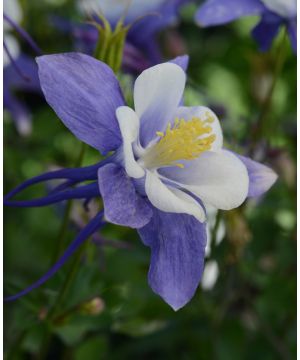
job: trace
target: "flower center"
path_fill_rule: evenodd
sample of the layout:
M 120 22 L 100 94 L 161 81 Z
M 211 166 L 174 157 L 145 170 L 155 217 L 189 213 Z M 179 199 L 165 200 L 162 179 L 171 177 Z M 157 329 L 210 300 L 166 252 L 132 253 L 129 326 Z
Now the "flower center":
M 177 161 L 184 160 L 192 160 L 198 158 L 201 153 L 210 149 L 216 137 L 212 132 L 212 128 L 208 125 L 214 121 L 214 117 L 207 112 L 204 120 L 197 117 L 194 117 L 190 120 L 176 118 L 173 127 L 169 123 L 165 133 L 161 132 L 155 133 L 162 138 L 157 143 L 149 148 L 140 160 L 146 168 L 157 168 L 167 166 L 176 166 L 184 169 L 184 165 Z

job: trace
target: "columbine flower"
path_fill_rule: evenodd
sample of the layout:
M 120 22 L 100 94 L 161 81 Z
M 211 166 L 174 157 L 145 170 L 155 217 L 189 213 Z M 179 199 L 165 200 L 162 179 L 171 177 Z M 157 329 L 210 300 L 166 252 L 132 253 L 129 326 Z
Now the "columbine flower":
M 38 62 L 41 85 L 47 101 L 66 126 L 81 140 L 103 153 L 114 152 L 101 163 L 86 168 L 61 170 L 30 179 L 6 196 L 6 204 L 17 206 L 40 206 L 71 198 L 89 199 L 101 194 L 104 204 L 104 214 L 107 221 L 137 229 L 143 243 L 151 248 L 151 263 L 149 273 L 149 283 L 152 289 L 176 310 L 185 305 L 194 295 L 202 275 L 206 242 L 205 205 L 211 205 L 218 209 L 229 210 L 242 204 L 247 196 L 261 196 L 276 180 L 275 172 L 265 166 L 224 149 L 222 132 L 218 119 L 212 111 L 205 107 L 187 107 L 181 106 L 186 77 L 184 69 L 188 57 L 177 58 L 171 63 L 160 64 L 146 70 L 137 78 L 134 87 L 134 109 L 126 106 L 116 77 L 108 66 L 86 55 L 73 53 L 38 57 Z M 44 198 L 27 201 L 11 201 L 10 198 L 29 185 L 54 178 L 65 178 L 66 182 Z M 57 264 L 43 278 L 20 294 L 25 293 L 47 280 L 77 247 L 83 241 L 103 223 L 101 212 L 78 236 Z M 91 183 L 70 189 L 70 185 L 92 179 Z M 9 299 L 15 299 L 19 294 Z
M 293 49 L 296 53 L 297 41 L 297 5 L 296 0 L 217 0 L 207 0 L 200 7 L 196 15 L 196 21 L 199 25 L 204 27 L 224 24 L 244 16 L 255 15 L 261 15 L 261 20 L 258 25 L 254 28 L 252 34 L 259 45 L 262 51 L 268 50 L 271 45 L 274 38 L 277 34 L 281 26 L 283 25 L 287 28 Z

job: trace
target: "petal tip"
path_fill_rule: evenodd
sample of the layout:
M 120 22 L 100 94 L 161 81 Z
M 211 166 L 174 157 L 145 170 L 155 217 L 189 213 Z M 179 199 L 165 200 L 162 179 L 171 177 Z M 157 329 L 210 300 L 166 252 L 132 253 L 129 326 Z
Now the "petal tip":
M 173 59 L 168 62 L 175 64 L 179 66 L 186 72 L 188 67 L 189 61 L 189 55 L 186 54 L 180 55 Z
M 261 186 L 256 186 L 256 188 L 253 187 L 249 193 L 248 197 L 259 197 L 261 196 L 271 189 L 271 187 L 275 184 L 278 179 L 278 174 L 270 168 L 266 166 L 263 166 L 264 173 L 263 171 L 260 175 L 260 178 Z
M 187 303 L 188 302 L 180 303 L 181 304 L 173 303 L 175 304 L 169 303 L 167 302 L 170 307 L 176 312 L 177 312 L 184 307 Z
M 167 296 L 159 294 L 156 292 L 159 296 L 161 296 L 164 301 L 176 312 L 183 308 L 183 307 L 189 303 L 189 302 L 193 297 L 194 296 L 197 289 L 195 289 L 193 293 L 191 295 L 187 296 L 176 296 L 169 295 Z

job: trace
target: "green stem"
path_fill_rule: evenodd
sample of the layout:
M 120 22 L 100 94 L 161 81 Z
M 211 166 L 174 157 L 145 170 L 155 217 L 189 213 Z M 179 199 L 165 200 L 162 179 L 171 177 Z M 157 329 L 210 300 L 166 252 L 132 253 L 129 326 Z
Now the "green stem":
M 85 250 L 85 246 L 82 246 L 81 250 L 78 251 L 71 265 L 70 271 L 69 271 L 56 300 L 53 306 L 49 312 L 46 321 L 48 321 L 49 330 L 45 336 L 42 344 L 38 359 L 42 360 L 46 358 L 51 341 L 52 336 L 51 333 L 51 329 L 52 323 L 55 318 L 57 311 L 64 300 L 66 295 L 68 292 L 78 270 L 80 265 L 80 261 L 83 254 Z
M 124 26 L 123 17 L 119 20 L 114 29 L 112 29 L 109 23 L 101 13 L 98 15 L 102 21 L 102 25 L 97 24 L 93 23 L 93 24 L 98 30 L 98 39 L 94 53 L 95 58 L 102 61 L 111 67 L 114 73 L 118 73 L 122 63 L 123 54 L 125 42 L 126 37 L 130 26 Z
M 69 227 L 70 218 L 73 202 L 72 200 L 67 201 L 62 223 L 59 231 L 58 238 L 57 247 L 55 251 L 53 256 L 52 263 L 55 263 L 58 259 L 64 247 L 65 238 L 67 233 L 68 225 Z M 85 147 L 85 143 L 82 142 L 80 147 L 80 151 L 78 157 L 75 162 L 75 167 L 80 167 L 83 161 L 86 145 Z
M 55 318 L 57 311 L 64 300 L 66 295 L 68 292 L 78 270 L 80 266 L 80 261 L 86 247 L 87 242 L 86 244 L 82 246 L 80 250 L 76 253 L 75 257 L 71 265 L 71 267 L 68 273 L 56 300 L 54 304 L 48 314 L 46 320 L 48 322 L 49 330 L 45 336 L 42 344 L 38 359 L 42 360 L 46 358 L 51 341 L 52 336 L 51 333 L 51 329 L 52 323 Z
M 26 330 L 22 330 L 22 331 L 17 338 L 14 344 L 14 346 L 12 346 L 10 350 L 7 354 L 6 360 L 16 360 L 20 358 L 22 345 L 24 339 L 26 335 Z
M 86 247 L 87 242 L 86 244 L 81 247 L 81 248 L 76 254 L 72 264 L 69 272 L 65 280 L 57 298 L 55 303 L 52 308 L 49 312 L 48 317 L 49 321 L 53 319 L 60 305 L 63 301 L 70 287 L 77 272 L 79 268 L 81 258 L 84 252 Z
M 270 128 L 268 120 L 269 118 L 272 102 L 273 95 L 281 73 L 286 57 L 285 44 L 286 46 L 286 30 L 283 35 L 280 43 L 278 47 L 277 55 L 274 69 L 273 78 L 272 82 L 266 97 L 263 103 L 260 114 L 257 120 L 257 124 L 256 128 L 253 133 L 253 137 L 251 153 L 254 151 L 255 146 L 262 136 L 264 134 L 265 130 Z
M 49 331 L 45 335 L 38 358 L 42 360 L 46 357 L 51 340 L 51 321 L 64 298 L 77 271 L 78 266 L 83 250 L 78 251 L 77 255 L 72 264 L 71 269 L 59 293 L 55 303 L 52 308 L 49 312 L 45 321 L 49 322 Z M 53 259 L 53 263 L 56 262 L 60 255 L 64 246 L 65 239 L 70 221 L 70 218 L 73 202 L 71 199 L 67 203 L 61 227 L 59 232 L 58 239 L 58 245 L 55 252 Z M 85 143 L 81 142 L 80 151 L 78 157 L 75 162 L 75 167 L 80 167 L 83 161 L 85 150 L 86 148 Z
M 123 56 L 124 48 L 125 44 L 126 36 L 128 30 L 126 28 L 126 34 L 121 36 L 115 56 L 115 64 L 114 62 L 115 73 L 118 73 L 122 65 Z
M 100 14 L 97 16 L 99 16 L 103 23 L 103 28 L 100 24 L 96 26 L 98 30 L 99 34 L 98 40 L 96 46 L 95 52 L 94 53 L 94 57 L 99 60 L 106 62 L 107 53 L 109 49 L 109 45 L 111 40 L 112 34 L 112 30 L 109 22 Z
M 45 334 L 45 335 L 39 354 L 37 356 L 37 360 L 42 360 L 47 358 L 48 349 L 52 338 L 50 330 Z
M 59 256 L 61 253 L 64 246 L 64 242 L 66 234 L 66 231 L 69 224 L 69 220 L 72 206 L 72 200 L 67 201 L 62 223 L 59 231 L 57 247 L 56 247 L 54 255 L 52 261 L 52 263 L 55 263 L 59 257 Z

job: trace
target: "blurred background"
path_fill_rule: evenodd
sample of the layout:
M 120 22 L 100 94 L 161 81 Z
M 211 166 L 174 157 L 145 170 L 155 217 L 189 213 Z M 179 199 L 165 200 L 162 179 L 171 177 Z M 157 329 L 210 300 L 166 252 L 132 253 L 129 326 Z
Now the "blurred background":
M 177 22 L 157 33 L 156 38 L 164 61 L 185 53 L 189 54 L 188 83 L 185 94 L 185 105 L 205 105 L 211 107 L 220 118 L 228 147 L 271 166 L 279 176 L 278 181 L 262 199 L 252 200 L 238 210 L 209 214 L 209 243 L 203 280 L 192 301 L 176 313 L 150 290 L 147 281 L 150 252 L 140 241 L 135 231 L 109 224 L 84 245 L 84 253 L 72 259 L 45 285 L 13 303 L 5 304 L 4 346 L 6 359 L 215 359 L 219 360 L 292 359 L 296 358 L 296 203 L 296 59 L 287 40 L 280 46 L 284 34 L 280 33 L 269 53 L 260 53 L 249 33 L 259 18 L 254 17 L 241 19 L 225 26 L 204 29 L 196 26 L 194 20 L 196 3 L 181 7 Z M 10 60 L 4 57 L 4 84 L 9 100 L 4 113 L 4 194 L 31 177 L 52 169 L 75 166 L 80 143 L 64 126 L 44 100 L 37 82 L 28 87 L 22 85 Z M 21 290 L 40 277 L 49 268 L 58 249 L 57 241 L 66 204 L 39 208 L 4 208 L 4 290 L 7 295 Z M 88 20 L 72 0 L 8 1 L 4 8 L 33 38 L 44 54 L 81 50 L 87 52 L 78 39 L 78 28 Z M 34 58 L 37 54 L 12 27 L 4 23 L 4 37 L 24 75 L 35 74 Z M 72 223 L 67 232 L 64 247 L 71 241 L 99 204 L 96 199 L 87 213 L 79 200 L 72 206 Z M 272 95 L 271 104 L 265 112 L 266 97 L 273 80 L 273 70 L 282 51 L 286 58 Z M 138 71 L 127 71 L 119 75 L 125 94 L 129 94 Z M 32 187 L 21 196 L 27 199 L 42 196 L 56 184 L 49 183 L 47 188 L 43 185 Z M 99 161 L 99 153 L 88 147 L 82 165 L 90 165 Z M 65 291 L 55 315 L 49 323 L 48 316 L 63 287 Z M 66 285 L 66 279 L 75 260 L 80 262 L 80 269 Z M 263 112 L 265 117 L 262 125 L 258 122 Z

